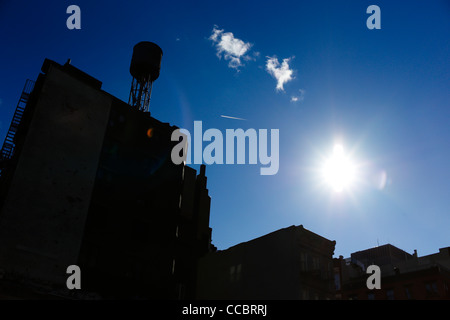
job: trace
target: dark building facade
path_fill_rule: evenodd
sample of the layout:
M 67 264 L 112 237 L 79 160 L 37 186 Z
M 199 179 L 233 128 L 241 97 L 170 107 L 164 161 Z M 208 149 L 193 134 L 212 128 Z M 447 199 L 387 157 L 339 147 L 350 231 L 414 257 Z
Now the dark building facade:
M 332 275 L 333 265 L 332 258 L 336 243 L 320 236 L 304 228 L 300 225 L 281 229 L 258 238 L 232 247 L 226 250 L 211 253 L 201 258 L 199 270 L 197 298 L 202 299 L 285 299 L 289 300 L 308 299 L 334 299 L 334 288 Z
M 351 258 L 345 259 L 341 256 L 334 260 L 334 268 L 336 291 L 336 299 L 351 300 L 450 300 L 450 247 L 442 248 L 435 254 L 419 257 L 416 252 L 412 255 L 387 243 L 382 246 L 369 249 L 352 254 Z M 370 275 L 366 273 L 366 268 L 372 264 L 379 265 L 381 272 L 381 288 L 369 290 L 366 283 L 367 279 Z
M 171 160 L 171 149 L 177 142 L 171 141 L 171 134 L 177 127 L 159 121 L 146 112 L 140 111 L 101 90 L 101 82 L 69 64 L 62 65 L 46 59 L 14 135 L 14 151 L 8 158 L 2 158 L 0 184 L 0 272 L 3 283 L 22 282 L 40 286 L 42 292 L 74 295 L 66 290 L 67 268 L 70 264 L 81 267 L 82 290 L 77 291 L 78 297 L 83 294 L 105 298 L 189 298 L 195 295 L 197 259 L 211 250 L 209 220 L 210 199 L 206 185 L 205 167 L 201 166 L 201 174 L 183 164 L 175 165 Z

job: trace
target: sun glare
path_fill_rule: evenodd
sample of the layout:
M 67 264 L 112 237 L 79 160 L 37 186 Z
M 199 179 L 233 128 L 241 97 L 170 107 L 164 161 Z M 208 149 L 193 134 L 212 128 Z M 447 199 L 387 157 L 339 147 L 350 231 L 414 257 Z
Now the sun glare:
M 351 188 L 355 181 L 356 167 L 349 157 L 344 154 L 344 149 L 342 145 L 338 144 L 334 146 L 333 153 L 331 157 L 325 161 L 322 170 L 323 177 L 327 185 L 328 185 L 336 192 L 341 192 L 347 190 Z

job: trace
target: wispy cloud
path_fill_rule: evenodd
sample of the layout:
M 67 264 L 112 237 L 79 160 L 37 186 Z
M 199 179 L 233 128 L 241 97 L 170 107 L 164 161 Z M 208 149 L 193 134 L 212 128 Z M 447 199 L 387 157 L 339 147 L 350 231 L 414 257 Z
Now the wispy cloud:
M 247 119 L 236 117 L 228 116 L 224 115 L 220 115 L 221 117 L 226 118 L 238 120 L 241 120 L 246 121 Z
M 303 89 L 299 89 L 299 95 L 293 95 L 291 98 L 291 102 L 302 102 L 304 100 L 306 91 Z
M 289 63 L 292 58 L 283 59 L 281 65 L 276 56 L 271 57 L 267 57 L 266 66 L 266 71 L 271 75 L 277 80 L 276 91 L 284 91 L 284 84 L 294 79 L 293 74 L 293 70 L 289 68 Z
M 223 56 L 225 60 L 229 60 L 228 66 L 237 70 L 239 67 L 243 66 L 242 60 L 248 61 L 254 59 L 247 55 L 249 51 L 253 44 L 244 41 L 235 37 L 232 32 L 225 32 L 214 25 L 211 36 L 208 38 L 215 44 L 217 51 L 217 55 L 220 59 Z

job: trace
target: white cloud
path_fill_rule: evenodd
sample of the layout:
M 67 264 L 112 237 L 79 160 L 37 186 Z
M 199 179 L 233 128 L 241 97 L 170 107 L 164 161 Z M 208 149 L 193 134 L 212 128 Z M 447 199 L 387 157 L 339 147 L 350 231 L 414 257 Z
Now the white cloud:
M 296 96 L 292 96 L 291 98 L 291 102 L 296 102 L 300 101 L 300 102 L 304 100 L 305 95 L 306 91 L 303 89 L 299 89 L 299 91 L 300 95 Z
M 217 55 L 220 59 L 223 56 L 225 60 L 229 60 L 228 66 L 232 68 L 237 69 L 241 66 L 243 66 L 241 60 L 247 61 L 253 59 L 247 55 L 252 45 L 251 43 L 245 42 L 242 40 L 234 37 L 233 33 L 218 29 L 217 26 L 214 26 L 212 33 L 209 39 L 215 44 L 217 51 Z
M 293 74 L 293 70 L 289 68 L 289 63 L 292 58 L 283 59 L 281 65 L 275 56 L 273 57 L 267 57 L 266 66 L 266 71 L 270 74 L 277 80 L 277 84 L 276 89 L 278 91 L 284 91 L 284 84 L 294 79 Z

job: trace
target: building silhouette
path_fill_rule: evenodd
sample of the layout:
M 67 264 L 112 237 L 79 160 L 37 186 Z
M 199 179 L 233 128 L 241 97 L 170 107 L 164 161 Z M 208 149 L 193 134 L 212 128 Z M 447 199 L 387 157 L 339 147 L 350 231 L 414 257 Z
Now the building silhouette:
M 330 299 L 334 298 L 333 267 L 333 262 L 332 258 L 336 243 L 314 233 L 300 225 L 281 229 L 250 241 L 239 244 L 226 250 L 209 253 L 200 259 L 197 299 L 246 299 L 293 300 Z
M 345 259 L 341 256 L 334 260 L 334 270 L 336 290 L 336 299 L 369 300 L 450 300 L 450 247 L 440 248 L 439 253 L 418 257 L 416 249 L 412 255 L 390 244 L 352 253 L 351 258 Z M 379 266 L 381 271 L 381 289 L 368 290 L 366 281 L 369 276 L 366 272 L 367 267 L 373 264 Z
M 209 224 L 210 199 L 206 185 L 205 166 L 201 167 L 200 174 L 183 164 L 175 165 L 171 160 L 171 149 L 178 141 L 171 141 L 171 134 L 177 127 L 162 122 L 114 97 L 101 89 L 101 82 L 68 63 L 61 65 L 46 58 L 33 90 L 24 90 L 2 150 L 0 188 L 0 296 L 13 297 L 142 298 L 160 298 L 173 299 L 194 297 L 198 258 L 213 249 Z M 67 290 L 67 268 L 70 264 L 81 267 L 81 290 Z

